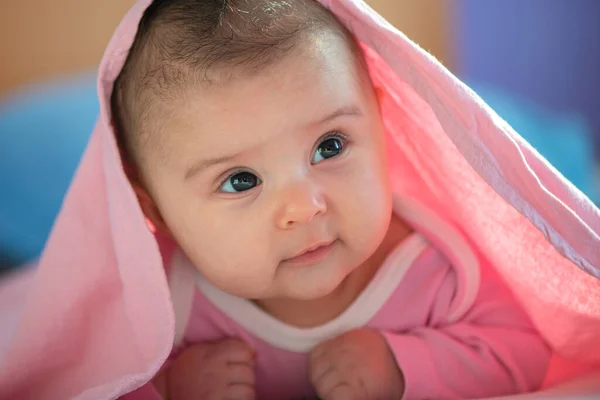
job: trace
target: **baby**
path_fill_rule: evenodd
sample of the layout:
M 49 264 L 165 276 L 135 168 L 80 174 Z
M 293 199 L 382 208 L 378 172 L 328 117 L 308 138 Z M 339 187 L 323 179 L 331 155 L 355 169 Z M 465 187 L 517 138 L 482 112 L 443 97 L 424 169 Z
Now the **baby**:
M 143 15 L 132 49 L 113 89 L 112 112 L 123 159 L 141 207 L 154 229 L 178 244 L 169 272 L 178 323 L 184 321 L 182 339 L 152 383 L 156 396 L 168 399 L 292 399 L 318 396 L 323 399 L 405 399 L 486 397 L 535 390 L 544 378 L 550 351 L 486 260 L 470 250 L 448 224 L 414 223 L 436 218 L 418 213 L 390 189 L 384 130 L 379 112 L 378 89 L 373 87 L 360 47 L 344 26 L 326 9 L 313 0 L 155 0 Z M 195 271 L 185 283 L 194 285 L 188 303 L 175 301 L 183 296 L 174 276 L 187 269 Z

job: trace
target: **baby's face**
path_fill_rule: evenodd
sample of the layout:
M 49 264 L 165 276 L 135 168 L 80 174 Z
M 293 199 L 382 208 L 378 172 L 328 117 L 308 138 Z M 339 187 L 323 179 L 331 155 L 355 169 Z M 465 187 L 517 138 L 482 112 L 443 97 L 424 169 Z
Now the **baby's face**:
M 389 187 L 383 130 L 373 89 L 365 82 L 360 81 L 354 56 L 346 44 L 338 37 L 324 36 L 297 54 L 290 55 L 258 76 L 237 79 L 229 84 L 196 90 L 160 116 L 168 139 L 146 172 L 150 193 L 172 235 L 202 274 L 219 288 L 234 295 L 254 299 L 276 298 L 315 299 L 331 293 L 350 272 L 371 256 L 380 244 L 388 228 L 391 214 L 391 196 Z M 318 250 L 296 257 L 318 246 Z

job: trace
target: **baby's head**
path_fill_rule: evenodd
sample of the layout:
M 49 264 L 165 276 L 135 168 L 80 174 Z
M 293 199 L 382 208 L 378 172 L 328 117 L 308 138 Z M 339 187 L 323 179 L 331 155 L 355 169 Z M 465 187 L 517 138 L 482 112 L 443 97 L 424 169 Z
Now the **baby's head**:
M 333 15 L 314 0 L 155 0 L 143 16 L 135 41 L 113 91 L 112 108 L 124 160 L 134 171 L 130 176 L 145 215 L 161 230 L 171 235 L 205 277 L 221 289 L 238 296 L 255 299 L 282 297 L 301 299 L 321 298 L 334 290 L 350 272 L 371 256 L 380 244 L 388 228 L 391 212 L 391 196 L 388 182 L 385 142 L 376 96 L 370 82 L 358 44 Z M 295 256 L 314 247 L 332 244 L 299 258 Z

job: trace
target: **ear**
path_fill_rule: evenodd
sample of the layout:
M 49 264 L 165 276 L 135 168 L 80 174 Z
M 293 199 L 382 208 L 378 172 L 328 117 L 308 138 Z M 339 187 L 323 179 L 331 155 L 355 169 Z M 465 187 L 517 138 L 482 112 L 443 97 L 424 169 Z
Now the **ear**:
M 377 101 L 380 106 L 381 106 L 384 96 L 385 98 L 386 93 L 384 89 L 379 86 L 374 86 L 374 89 Z
M 143 213 L 146 218 L 146 221 L 152 231 L 157 232 L 168 237 L 172 236 L 170 231 L 165 222 L 157 206 L 152 197 L 141 180 L 135 168 L 134 168 L 124 160 L 123 167 L 126 175 L 136 195 L 138 202 Z
M 164 220 L 156 204 L 146 189 L 142 185 L 135 181 L 130 181 L 135 193 L 142 211 L 151 229 L 160 233 L 168 237 L 171 237 L 171 233 Z
M 132 159 L 125 149 L 125 145 L 122 138 L 116 133 L 119 132 L 117 121 L 113 118 L 111 121 L 112 128 L 115 133 L 121 158 L 122 166 L 126 176 L 134 191 L 149 228 L 154 232 L 158 232 L 168 237 L 172 237 L 171 233 L 166 224 L 156 204 L 147 190 L 139 171 Z

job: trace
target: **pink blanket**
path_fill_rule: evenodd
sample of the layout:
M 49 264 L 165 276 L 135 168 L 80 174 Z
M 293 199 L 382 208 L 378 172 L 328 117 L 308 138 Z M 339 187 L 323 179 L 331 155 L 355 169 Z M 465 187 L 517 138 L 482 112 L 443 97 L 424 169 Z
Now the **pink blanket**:
M 395 191 L 417 198 L 458 227 L 493 264 L 513 290 L 557 354 L 579 362 L 600 363 L 600 247 L 600 211 L 557 172 L 480 99 L 436 61 L 359 0 L 322 0 L 355 34 L 364 45 L 374 83 L 384 91 L 382 106 L 393 161 L 391 176 Z M 123 172 L 111 126 L 109 100 L 113 82 L 123 64 L 142 13 L 150 0 L 140 0 L 125 18 L 112 39 L 102 62 L 98 84 L 101 114 L 34 277 L 7 320 L 1 313 L 0 399 L 110 399 L 136 389 L 152 378 L 169 354 L 173 343 L 174 319 L 163 264 L 166 246 L 148 229 L 133 192 Z M 0 291 L 0 304 L 7 304 L 1 293 L 16 294 L 11 290 Z

